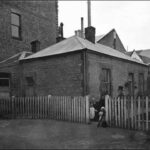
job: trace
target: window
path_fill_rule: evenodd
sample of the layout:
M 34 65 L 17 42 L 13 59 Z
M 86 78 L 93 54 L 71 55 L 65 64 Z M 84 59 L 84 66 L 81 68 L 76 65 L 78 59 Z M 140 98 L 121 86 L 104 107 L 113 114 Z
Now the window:
M 0 73 L 0 87 L 10 87 L 10 74 L 8 73 Z
M 11 29 L 12 37 L 17 39 L 21 39 L 21 16 L 19 14 L 12 12 L 11 15 Z
M 31 49 L 33 53 L 34 53 L 40 50 L 40 41 L 36 40 L 34 41 L 32 41 L 31 44 Z
M 129 85 L 129 90 L 128 88 L 129 92 L 129 95 L 134 96 L 134 74 L 133 73 L 129 73 L 128 77 Z
M 27 78 L 26 76 L 27 85 L 29 86 L 33 86 L 34 84 L 34 80 L 32 76 L 28 76 Z
M 144 75 L 145 74 L 141 73 L 139 75 L 139 92 L 142 96 L 144 93 Z
M 107 94 L 111 95 L 111 74 L 110 69 L 104 69 L 106 68 L 102 69 L 102 96 L 103 94 Z

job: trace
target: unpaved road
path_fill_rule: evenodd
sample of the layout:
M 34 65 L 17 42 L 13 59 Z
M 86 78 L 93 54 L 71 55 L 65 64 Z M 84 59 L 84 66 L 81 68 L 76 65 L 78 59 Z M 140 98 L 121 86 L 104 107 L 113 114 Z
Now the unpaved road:
M 149 136 L 144 134 L 143 132 L 131 131 L 123 129 L 111 128 L 97 128 L 95 122 L 89 125 L 66 122 L 51 120 L 0 120 L 0 149 L 7 149 L 11 148 L 16 149 L 69 149 L 106 149 L 110 148 L 115 149 L 132 149 L 130 148 L 139 149 L 150 149 L 150 140 Z

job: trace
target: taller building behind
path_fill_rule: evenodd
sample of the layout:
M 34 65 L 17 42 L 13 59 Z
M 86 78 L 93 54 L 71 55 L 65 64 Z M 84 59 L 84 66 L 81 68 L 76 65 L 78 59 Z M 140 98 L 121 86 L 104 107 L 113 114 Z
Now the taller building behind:
M 58 32 L 58 2 L 57 0 L 53 1 L 47 1 L 49 0 L 43 1 L 32 1 L 20 0 L 16 1 L 6 0 L 0 0 L 0 61 L 12 56 L 13 55 L 22 51 L 32 51 L 31 45 L 36 47 L 36 42 L 35 42 L 35 46 L 33 41 L 37 41 L 38 41 L 38 50 L 41 49 L 45 48 L 55 43 L 56 43 L 56 39 Z M 39 42 L 40 44 L 40 49 L 39 46 Z

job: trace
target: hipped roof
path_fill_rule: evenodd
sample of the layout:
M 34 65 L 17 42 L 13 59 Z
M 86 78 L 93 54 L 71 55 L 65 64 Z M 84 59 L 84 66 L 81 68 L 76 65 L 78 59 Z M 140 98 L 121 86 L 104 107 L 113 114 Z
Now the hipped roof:
M 145 64 L 137 60 L 133 59 L 125 54 L 107 46 L 105 46 L 101 44 L 97 43 L 95 44 L 85 39 L 81 38 L 80 37 L 75 35 L 62 41 L 51 46 L 40 51 L 25 58 L 21 59 L 22 60 L 26 60 L 39 58 L 44 57 L 56 55 L 58 55 L 70 52 L 80 51 L 84 49 L 88 49 L 88 50 L 96 52 L 110 56 L 111 56 L 134 62 L 141 64 Z

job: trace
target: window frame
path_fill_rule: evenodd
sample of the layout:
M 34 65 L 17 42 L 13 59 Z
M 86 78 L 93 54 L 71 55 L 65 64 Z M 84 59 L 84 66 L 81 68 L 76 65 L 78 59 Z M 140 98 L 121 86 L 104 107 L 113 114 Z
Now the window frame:
M 11 36 L 13 39 L 22 40 L 22 30 L 21 25 L 22 27 L 21 22 L 21 15 L 19 13 L 11 11 Z M 19 25 L 13 24 L 12 21 L 12 14 L 13 14 L 19 17 L 19 21 L 18 19 L 19 22 Z M 18 29 L 18 33 L 19 37 L 13 36 L 12 33 L 12 27 L 17 27 Z
M 143 95 L 144 93 L 145 88 L 143 87 L 145 86 L 144 81 L 144 73 L 139 73 L 139 85 L 138 89 L 141 94 Z M 143 84 L 141 86 L 141 79 L 140 81 L 141 77 L 140 79 L 141 76 L 142 75 Z M 143 92 L 142 90 L 143 88 Z
M 34 78 L 33 76 L 27 76 L 25 77 L 26 83 L 26 85 L 29 87 L 33 87 L 35 83 Z
M 101 90 L 103 91 L 101 92 L 107 92 L 107 94 L 111 95 L 112 94 L 111 87 L 111 69 L 109 68 L 102 68 L 102 78 L 101 83 L 102 81 L 102 86 L 105 85 L 106 85 L 107 88 L 106 91 Z M 105 75 L 104 72 L 105 70 L 106 72 L 107 77 L 104 77 L 104 75 Z M 108 81 L 104 81 L 104 78 L 107 80 Z
M 0 87 L 6 87 L 10 88 L 10 78 L 0 78 L 0 80 L 8 80 L 8 86 L 1 86 L 0 84 Z
M 130 79 L 129 81 L 131 74 L 132 76 L 132 78 L 131 85 L 128 90 L 129 90 L 129 94 L 130 96 L 134 96 L 135 92 L 134 85 L 135 78 L 134 80 L 134 73 L 133 72 L 129 72 L 128 75 L 128 80 L 130 83 Z M 131 88 L 131 89 L 130 90 L 130 88 Z

